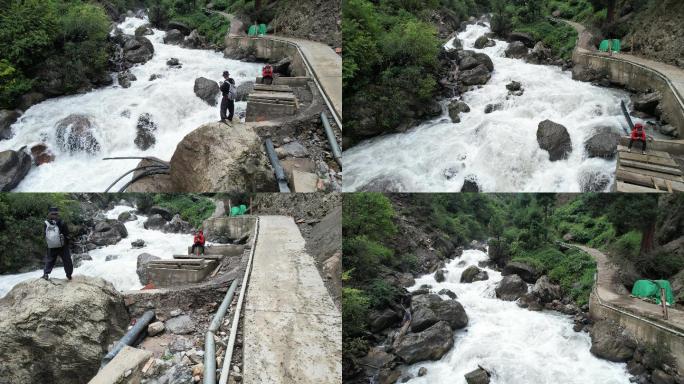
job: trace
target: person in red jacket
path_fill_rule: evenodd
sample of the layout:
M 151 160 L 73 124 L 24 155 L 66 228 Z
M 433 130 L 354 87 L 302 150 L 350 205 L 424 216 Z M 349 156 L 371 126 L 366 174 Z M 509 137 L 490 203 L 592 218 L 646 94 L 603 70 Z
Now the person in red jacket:
M 195 234 L 193 244 L 191 251 L 192 254 L 195 254 L 195 249 L 197 248 L 198 249 L 197 256 L 199 256 L 201 249 L 201 254 L 205 254 L 204 253 L 205 238 L 202 230 L 201 229 Z
M 642 154 L 646 155 L 646 133 L 644 128 L 641 123 L 636 123 L 633 128 L 631 132 L 630 141 L 628 147 L 628 152 L 631 152 L 632 144 L 633 146 L 634 141 L 641 141 L 642 145 Z
M 267 65 L 263 67 L 262 72 L 262 83 L 264 84 L 271 85 L 273 82 L 273 78 L 274 74 L 273 73 L 273 68 L 271 65 Z

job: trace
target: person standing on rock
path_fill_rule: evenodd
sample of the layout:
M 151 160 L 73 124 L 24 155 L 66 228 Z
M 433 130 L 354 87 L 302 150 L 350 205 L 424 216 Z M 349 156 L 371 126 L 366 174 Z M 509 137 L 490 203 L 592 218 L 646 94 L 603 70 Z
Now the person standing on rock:
M 234 79 L 230 78 L 230 75 L 228 71 L 224 71 L 223 74 L 225 81 L 221 83 L 220 89 L 223 95 L 220 108 L 221 122 L 226 122 L 226 120 L 232 122 L 234 115 L 234 103 L 236 96 L 236 90 L 235 83 Z M 227 117 L 226 113 L 227 109 L 229 111 L 229 115 Z
M 193 245 L 191 249 L 191 253 L 195 255 L 195 249 L 198 248 L 198 252 L 197 255 L 198 257 L 200 253 L 204 254 L 205 239 L 202 228 L 195 234 L 194 238 Z
M 628 152 L 630 152 L 633 145 L 634 141 L 641 141 L 642 145 L 642 154 L 645 155 L 646 153 L 646 133 L 644 128 L 641 123 L 636 123 L 633 128 L 631 132 L 630 141 L 628 147 Z
M 44 229 L 46 237 L 47 247 L 43 279 L 48 280 L 56 261 L 58 255 L 61 259 L 63 264 L 67 279 L 72 280 L 73 266 L 69 248 L 69 232 L 67 224 L 60 218 L 58 208 L 50 207 Z

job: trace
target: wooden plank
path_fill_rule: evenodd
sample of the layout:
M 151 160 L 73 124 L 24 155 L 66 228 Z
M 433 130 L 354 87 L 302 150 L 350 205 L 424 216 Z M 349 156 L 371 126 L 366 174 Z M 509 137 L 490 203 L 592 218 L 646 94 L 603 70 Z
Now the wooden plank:
M 673 159 L 669 158 L 663 158 L 638 154 L 637 153 L 619 152 L 619 159 L 624 159 L 649 163 L 659 165 L 673 167 L 678 167 L 677 163 Z
M 665 193 L 664 191 L 660 191 L 655 189 L 638 185 L 626 183 L 618 180 L 617 185 L 617 192 L 628 193 Z
M 628 167 L 622 165 L 618 167 L 619 171 L 620 169 L 628 172 L 635 173 L 657 178 L 679 182 L 683 182 L 684 184 L 684 179 L 680 176 L 663 173 L 650 171 L 648 170 L 636 168 Z
M 223 258 L 225 256 L 218 254 L 211 255 L 205 254 L 199 256 L 193 255 L 173 255 L 174 260 L 175 259 L 204 259 L 219 260 Z
M 623 159 L 620 159 L 619 164 L 628 167 L 643 169 L 651 171 L 681 176 L 683 172 L 678 168 L 664 166 L 641 162 Z
M 647 187 L 653 187 L 654 180 L 658 186 L 662 188 L 667 188 L 666 180 L 658 178 L 653 178 L 649 176 L 633 173 L 619 169 L 616 173 L 616 180 L 631 184 L 639 185 Z M 675 182 L 671 182 L 672 190 L 675 192 L 684 192 L 684 183 L 680 182 Z
M 263 91 L 284 92 L 292 92 L 292 88 L 288 85 L 273 85 L 259 84 L 255 84 L 254 89 L 257 91 Z
M 287 93 L 267 92 L 258 92 L 249 94 L 248 99 L 258 99 L 265 98 L 272 99 L 295 100 L 296 96 L 292 93 Z
M 664 158 L 671 158 L 670 154 L 666 152 L 648 149 L 648 144 L 647 147 L 647 151 L 646 151 L 648 156 L 652 156 Z M 636 153 L 641 154 L 641 148 L 640 144 L 635 144 L 633 147 L 633 152 L 631 153 Z M 621 152 L 625 152 L 629 153 L 627 147 L 620 145 L 618 147 L 618 151 Z

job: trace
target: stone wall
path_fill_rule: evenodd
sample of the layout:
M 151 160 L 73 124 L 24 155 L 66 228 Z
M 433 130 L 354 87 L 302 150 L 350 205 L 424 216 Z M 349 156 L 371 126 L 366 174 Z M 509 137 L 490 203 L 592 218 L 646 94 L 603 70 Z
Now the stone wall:
M 253 50 L 257 59 L 272 62 L 276 62 L 284 58 L 288 57 L 292 59 L 292 63 L 290 65 L 292 77 L 308 77 L 311 75 L 307 72 L 303 57 L 299 54 L 298 48 L 292 43 L 285 41 L 266 38 L 239 36 L 227 36 L 225 40 L 226 51 L 239 50 Z

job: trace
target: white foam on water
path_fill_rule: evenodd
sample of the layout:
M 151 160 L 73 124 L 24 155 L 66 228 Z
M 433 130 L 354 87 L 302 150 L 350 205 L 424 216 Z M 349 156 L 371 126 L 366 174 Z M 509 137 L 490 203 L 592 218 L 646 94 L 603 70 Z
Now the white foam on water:
M 154 35 L 146 36 L 155 47 L 154 57 L 147 63 L 133 67 L 131 71 L 137 78 L 127 90 L 118 86 L 116 80 L 114 85 L 94 90 L 85 94 L 61 97 L 47 100 L 30 108 L 12 127 L 14 137 L 0 142 L 0 151 L 34 145 L 45 141 L 50 149 L 56 154 L 56 161 L 33 168 L 14 191 L 55 192 L 102 192 L 115 180 L 138 164 L 139 160 L 126 160 L 104 161 L 104 157 L 151 156 L 169 160 L 183 137 L 203 124 L 219 120 L 219 106 L 212 107 L 196 96 L 193 89 L 196 78 L 203 77 L 222 82 L 222 71 L 229 70 L 237 85 L 254 80 L 260 73 L 261 65 L 225 59 L 222 53 L 206 50 L 193 50 L 163 43 L 164 31 L 154 30 Z M 56 141 L 56 122 L 72 114 L 89 114 L 96 127 L 95 136 L 103 149 L 93 156 L 83 153 L 72 154 L 61 151 Z M 134 143 L 138 118 L 142 113 L 149 113 L 158 127 L 155 133 L 156 144 L 146 151 L 140 150 Z M 138 26 L 145 24 L 147 20 L 136 18 L 128 18 L 118 26 L 127 34 L 133 34 Z M 180 69 L 167 66 L 166 61 L 172 57 L 178 58 L 182 65 Z M 246 102 L 237 102 L 235 112 L 246 109 Z M 162 74 L 162 79 L 148 81 L 152 74 Z M 132 174 L 116 185 L 121 186 L 131 179 Z M 124 111 L 130 111 L 130 117 L 121 116 Z
M 143 225 L 148 216 L 137 215 L 137 220 L 127 222 L 124 224 L 128 232 L 128 237 L 121 240 L 117 244 L 96 249 L 88 252 L 92 260 L 85 260 L 81 266 L 74 269 L 73 275 L 84 275 L 102 278 L 111 282 L 119 290 L 131 290 L 143 288 L 136 272 L 138 254 L 148 253 L 163 259 L 172 259 L 174 254 L 185 254 L 188 246 L 192 245 L 193 239 L 192 234 L 181 234 L 165 233 L 155 230 L 146 230 Z M 16 284 L 29 279 L 42 277 L 43 269 L 25 273 L 10 275 L 0 275 L 0 298 L 5 296 Z M 117 206 L 105 213 L 108 219 L 116 219 L 122 212 L 135 210 L 135 208 L 124 206 Z M 50 277 L 64 279 L 66 275 L 62 266 L 54 267 Z M 145 240 L 145 247 L 137 249 L 133 249 L 130 243 L 138 239 Z M 116 260 L 104 261 L 108 255 L 118 256 Z
M 445 282 L 438 283 L 434 278 L 434 274 L 425 275 L 415 280 L 415 285 L 407 289 L 413 291 L 428 283 L 436 293 L 444 287 L 456 293 L 458 301 L 463 305 L 470 321 L 465 329 L 456 331 L 454 347 L 441 360 L 421 362 L 410 366 L 408 371 L 416 376 L 409 384 L 465 384 L 465 374 L 476 369 L 480 365 L 492 373 L 491 384 L 514 384 L 523 383 L 546 384 L 584 384 L 589 383 L 618 384 L 629 383 L 629 376 L 625 364 L 615 363 L 597 358 L 590 353 L 591 341 L 587 333 L 573 331 L 572 317 L 549 311 L 536 312 L 518 307 L 516 303 L 501 300 L 496 298 L 494 289 L 503 276 L 497 271 L 484 267 L 489 276 L 488 280 L 460 284 L 461 273 L 468 267 L 488 258 L 487 253 L 475 250 L 465 250 L 461 257 L 451 261 L 444 267 L 448 271 Z M 419 367 L 427 367 L 427 376 L 417 377 Z M 445 294 L 442 299 L 450 299 Z
M 598 87 L 571 79 L 571 72 L 563 72 L 559 67 L 528 64 L 522 60 L 503 57 L 508 42 L 497 40 L 495 46 L 482 49 L 473 49 L 474 40 L 490 31 L 488 27 L 471 25 L 457 37 L 463 41 L 464 48 L 488 54 L 494 63 L 493 75 L 487 84 L 464 94 L 463 99 L 471 108 L 470 113 L 460 113 L 461 123 L 453 123 L 447 114 L 402 133 L 381 136 L 366 141 L 344 152 L 344 191 L 355 191 L 377 178 L 393 180 L 400 190 L 416 192 L 437 192 L 460 191 L 467 176 L 474 175 L 482 191 L 489 192 L 579 192 L 584 181 L 591 179 L 609 180 L 607 190 L 614 179 L 615 161 L 588 157 L 583 143 L 600 127 L 610 127 L 613 131 L 623 134 L 628 125 L 621 112 L 620 101 L 629 99 L 625 91 Z M 572 141 L 572 152 L 568 159 L 551 162 L 547 151 L 540 149 L 536 137 L 538 124 L 547 118 L 566 127 Z M 505 86 L 513 80 L 521 82 L 524 92 L 523 96 L 512 96 L 507 100 L 508 91 Z M 485 105 L 502 103 L 504 109 L 484 114 Z M 451 177 L 444 177 L 447 170 Z

